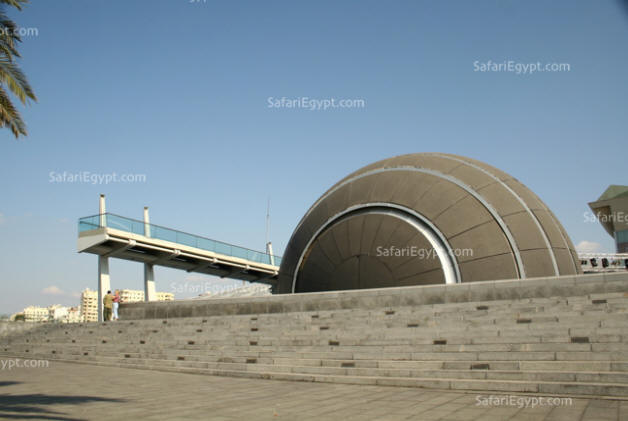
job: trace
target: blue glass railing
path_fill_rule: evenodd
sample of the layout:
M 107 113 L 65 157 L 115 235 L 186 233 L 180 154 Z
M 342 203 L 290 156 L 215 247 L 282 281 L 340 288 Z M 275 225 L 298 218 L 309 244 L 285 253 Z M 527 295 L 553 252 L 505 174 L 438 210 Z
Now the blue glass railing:
M 105 226 L 110 228 L 180 244 L 205 250 L 229 256 L 241 258 L 255 262 L 267 264 L 271 264 L 271 257 L 269 254 L 241 247 L 164 227 L 153 224 L 146 224 L 142 221 L 132 219 L 109 213 L 100 215 L 96 215 L 80 218 L 78 228 L 80 232 L 96 229 Z M 273 256 L 275 265 L 280 267 L 281 257 L 277 256 Z

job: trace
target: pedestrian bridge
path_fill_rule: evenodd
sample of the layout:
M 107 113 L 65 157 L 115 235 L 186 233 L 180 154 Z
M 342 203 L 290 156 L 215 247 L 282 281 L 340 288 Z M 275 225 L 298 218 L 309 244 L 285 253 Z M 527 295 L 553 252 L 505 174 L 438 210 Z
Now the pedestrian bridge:
M 109 213 L 104 213 L 80 218 L 78 225 L 78 251 L 95 254 L 106 258 L 111 257 L 134 261 L 150 265 L 155 265 L 246 281 L 261 282 L 274 285 L 278 274 L 281 258 L 274 255 L 237 246 L 145 222 Z

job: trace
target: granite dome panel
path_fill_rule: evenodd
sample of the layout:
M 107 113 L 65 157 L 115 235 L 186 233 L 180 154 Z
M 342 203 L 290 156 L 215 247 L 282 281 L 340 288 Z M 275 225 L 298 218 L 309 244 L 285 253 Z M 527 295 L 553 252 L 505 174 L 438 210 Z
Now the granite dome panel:
M 310 208 L 295 230 L 286 249 L 280 270 L 277 292 L 282 293 L 371 288 L 553 276 L 581 273 L 574 246 L 560 223 L 544 203 L 529 189 L 513 177 L 483 162 L 456 155 L 436 153 L 419 153 L 400 156 L 379 161 L 357 170 L 334 185 Z

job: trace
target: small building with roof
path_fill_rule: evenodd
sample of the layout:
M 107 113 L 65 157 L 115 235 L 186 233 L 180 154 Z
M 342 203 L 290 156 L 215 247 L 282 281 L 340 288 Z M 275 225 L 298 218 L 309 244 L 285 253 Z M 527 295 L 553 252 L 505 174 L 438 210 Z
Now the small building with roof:
M 617 253 L 628 253 L 628 186 L 616 185 L 610 185 L 598 199 L 597 201 L 589 203 L 589 206 L 607 233 L 613 237 L 615 241 Z

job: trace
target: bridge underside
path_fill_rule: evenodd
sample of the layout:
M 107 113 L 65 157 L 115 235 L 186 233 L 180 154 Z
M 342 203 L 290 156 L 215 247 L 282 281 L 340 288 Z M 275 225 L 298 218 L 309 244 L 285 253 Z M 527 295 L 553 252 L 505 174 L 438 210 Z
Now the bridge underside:
M 260 282 L 275 285 L 279 267 L 212 252 L 180 244 L 152 238 L 110 228 L 105 227 L 92 230 L 80 232 L 78 242 L 78 251 L 98 255 L 102 257 L 113 257 L 152 265 L 161 266 L 198 273 L 253 282 Z

